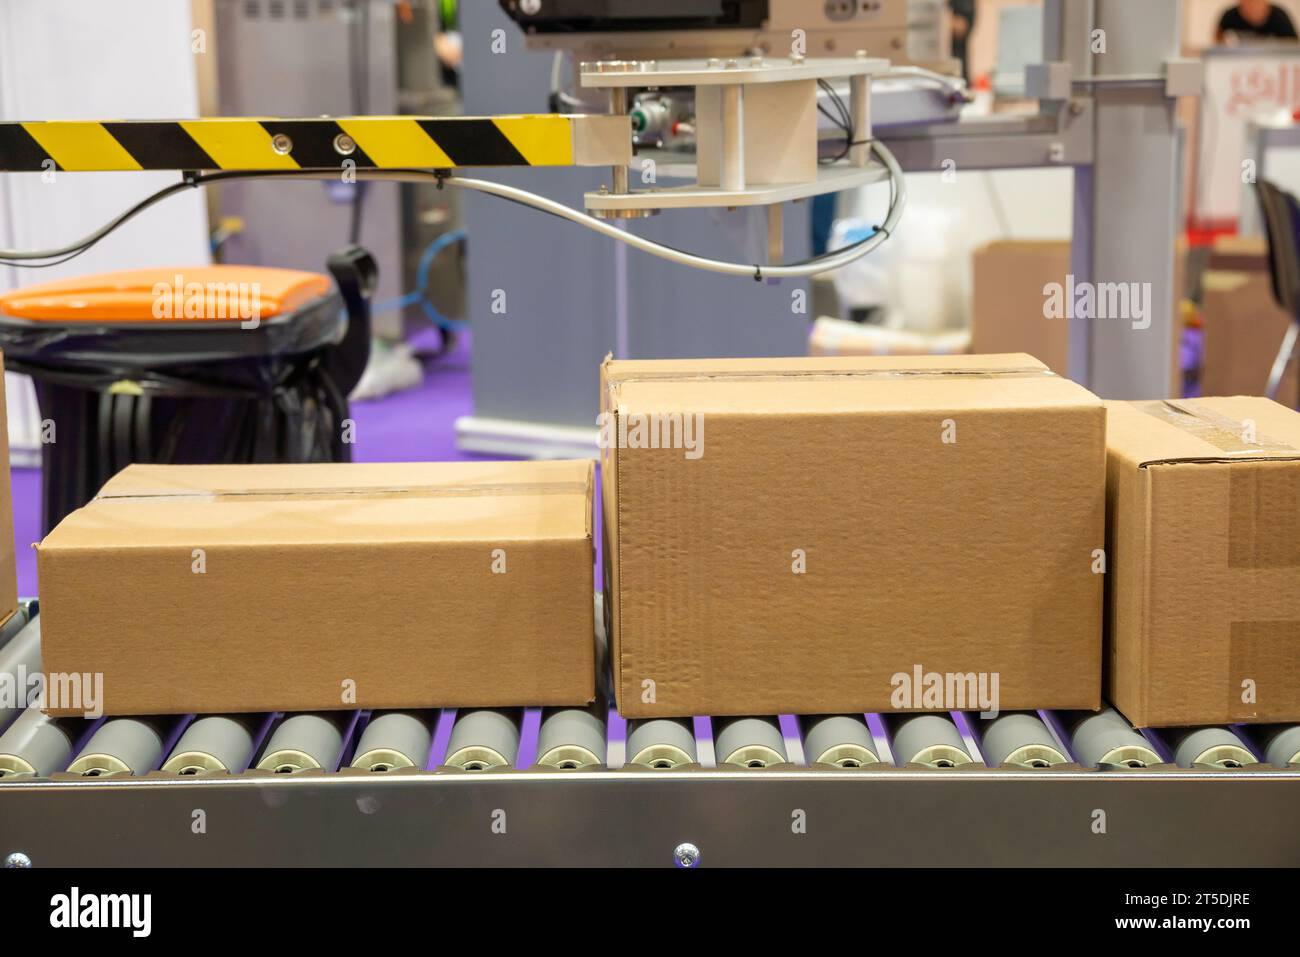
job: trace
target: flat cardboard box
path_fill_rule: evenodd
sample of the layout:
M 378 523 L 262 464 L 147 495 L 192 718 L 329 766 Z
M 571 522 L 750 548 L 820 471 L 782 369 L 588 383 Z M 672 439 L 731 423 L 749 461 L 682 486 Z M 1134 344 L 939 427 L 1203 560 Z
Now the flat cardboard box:
M 217 466 L 130 466 L 107 483 L 95 500 L 65 518 L 38 547 L 44 665 L 50 672 L 103 673 L 104 713 L 116 714 L 516 705 L 584 705 L 594 699 L 593 550 L 591 532 L 592 465 L 591 461 Z
M 1257 396 L 1144 403 L 1112 402 L 1108 405 L 1108 498 L 1107 691 L 1110 701 L 1137 727 L 1300 721 L 1300 414 Z
M 1208 395 L 1262 395 L 1266 388 L 1270 371 L 1291 320 L 1273 297 L 1270 275 L 1265 271 L 1215 271 L 1206 271 L 1202 280 L 1202 319 L 1204 342 L 1201 376 L 1201 393 Z M 1300 400 L 1300 379 L 1292 362 L 1283 378 L 1276 399 L 1294 408 Z
M 604 563 L 617 702 L 627 717 L 882 711 L 893 708 L 900 674 L 997 675 L 1000 708 L 1098 708 L 1100 699 L 1102 575 L 1093 573 L 1094 552 L 1103 546 L 1105 408 L 1095 396 L 1025 355 L 983 356 L 609 361 L 602 368 Z M 643 447 L 657 427 L 660 447 Z M 674 421 L 683 440 L 671 448 Z
M 8 621 L 18 610 L 18 601 L 12 505 L 10 462 L 7 430 L 0 430 L 0 626 Z M 0 353 L 0 424 L 7 423 L 6 395 L 3 386 L 3 355 Z

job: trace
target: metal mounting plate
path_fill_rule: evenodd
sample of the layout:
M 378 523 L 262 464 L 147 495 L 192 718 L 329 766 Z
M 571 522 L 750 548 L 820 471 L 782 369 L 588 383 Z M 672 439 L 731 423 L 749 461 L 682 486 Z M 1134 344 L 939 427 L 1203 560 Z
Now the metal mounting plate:
M 779 57 L 743 57 L 728 59 L 705 59 L 621 61 L 594 61 L 581 64 L 580 83 L 586 88 L 704 86 L 731 84 L 761 84 L 837 78 L 882 73 L 890 67 L 890 61 L 882 58 L 860 57 L 790 59 Z
M 816 181 L 746 187 L 740 190 L 699 186 L 694 184 L 650 190 L 635 191 L 624 194 L 589 192 L 584 195 L 585 208 L 594 213 L 635 210 L 764 206 L 807 198 L 813 196 L 859 187 L 888 179 L 888 173 L 882 165 L 873 164 L 864 168 L 846 165 L 820 166 Z

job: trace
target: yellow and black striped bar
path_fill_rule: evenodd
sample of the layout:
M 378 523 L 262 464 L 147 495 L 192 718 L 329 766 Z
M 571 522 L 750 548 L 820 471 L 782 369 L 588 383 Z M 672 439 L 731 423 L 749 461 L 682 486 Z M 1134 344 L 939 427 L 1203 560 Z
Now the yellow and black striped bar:
M 349 161 L 358 169 L 443 169 L 479 166 L 599 166 L 628 164 L 632 154 L 630 121 L 627 116 L 539 114 L 490 117 L 347 117 L 304 119 L 246 118 L 212 118 L 172 121 L 45 121 L 0 123 L 0 171 L 238 170 L 243 171 L 347 169 Z

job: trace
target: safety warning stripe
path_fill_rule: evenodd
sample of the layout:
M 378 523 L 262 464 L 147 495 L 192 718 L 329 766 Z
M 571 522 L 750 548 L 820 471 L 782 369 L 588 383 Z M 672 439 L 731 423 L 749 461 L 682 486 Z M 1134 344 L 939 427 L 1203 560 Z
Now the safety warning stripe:
M 446 168 L 472 166 L 542 166 L 603 165 L 630 157 L 630 125 L 625 148 L 605 124 L 603 138 L 585 133 L 596 124 L 626 121 L 626 117 L 568 115 L 523 115 L 488 118 L 446 117 L 346 117 L 322 119 L 223 118 L 171 121 L 53 121 L 0 123 L 0 171 L 233 170 L 333 169 L 348 168 Z

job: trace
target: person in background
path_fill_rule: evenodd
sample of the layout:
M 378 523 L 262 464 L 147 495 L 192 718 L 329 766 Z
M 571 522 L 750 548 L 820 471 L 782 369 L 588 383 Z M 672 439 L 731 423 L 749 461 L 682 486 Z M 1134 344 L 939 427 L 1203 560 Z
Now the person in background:
M 463 56 L 463 40 L 459 30 L 459 8 L 458 0 L 438 0 L 437 7 L 438 29 L 434 39 L 435 53 L 439 62 L 443 83 L 451 87 L 459 87 L 459 77 Z
M 952 14 L 951 20 L 952 26 L 952 56 L 961 61 L 963 77 L 968 81 L 970 80 L 968 69 L 968 42 L 975 23 L 976 7 L 976 0 L 947 0 Z
M 1221 16 L 1216 33 L 1216 42 L 1223 43 L 1230 33 L 1247 42 L 1254 39 L 1297 39 L 1297 31 L 1288 13 L 1281 7 L 1266 0 L 1241 0 L 1227 10 Z

